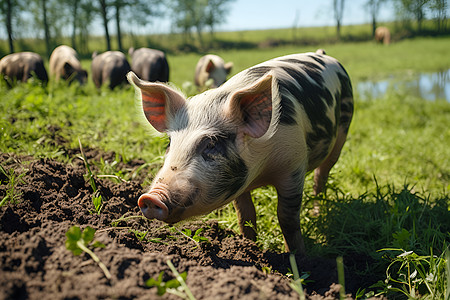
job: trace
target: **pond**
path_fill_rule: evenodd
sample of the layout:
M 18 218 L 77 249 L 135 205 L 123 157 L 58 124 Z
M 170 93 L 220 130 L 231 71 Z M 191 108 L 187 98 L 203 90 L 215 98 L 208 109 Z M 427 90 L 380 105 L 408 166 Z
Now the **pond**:
M 382 97 L 389 90 L 399 90 L 408 94 L 417 96 L 427 100 L 433 101 L 435 100 L 444 99 L 450 102 L 450 68 L 449 70 L 432 73 L 424 73 L 416 75 L 408 75 L 403 78 L 397 77 L 393 77 L 386 80 L 376 81 L 363 81 L 356 84 L 356 90 L 360 99 L 365 100 L 378 98 Z

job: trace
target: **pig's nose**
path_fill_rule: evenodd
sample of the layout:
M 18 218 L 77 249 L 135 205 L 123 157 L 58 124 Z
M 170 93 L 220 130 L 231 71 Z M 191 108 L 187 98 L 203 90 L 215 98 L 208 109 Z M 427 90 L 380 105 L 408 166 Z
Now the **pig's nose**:
M 168 208 L 161 200 L 160 195 L 147 193 L 140 196 L 138 200 L 138 205 L 146 218 L 151 219 L 157 219 L 163 221 L 168 217 Z

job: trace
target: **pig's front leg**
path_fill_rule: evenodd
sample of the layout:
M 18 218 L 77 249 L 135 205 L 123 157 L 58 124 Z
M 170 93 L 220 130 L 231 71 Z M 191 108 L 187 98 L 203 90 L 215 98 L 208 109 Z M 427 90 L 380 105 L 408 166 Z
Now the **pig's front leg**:
M 300 213 L 302 198 L 304 179 L 304 172 L 296 172 L 296 173 L 282 183 L 276 186 L 278 195 L 278 199 L 277 214 L 279 222 L 284 238 L 286 251 L 303 255 L 306 253 L 303 239 L 300 227 Z
M 250 192 L 245 192 L 235 199 L 233 203 L 237 214 L 241 234 L 245 237 L 251 240 L 256 241 L 256 213 L 254 205 L 251 196 Z M 245 225 L 248 223 L 252 224 L 252 226 Z

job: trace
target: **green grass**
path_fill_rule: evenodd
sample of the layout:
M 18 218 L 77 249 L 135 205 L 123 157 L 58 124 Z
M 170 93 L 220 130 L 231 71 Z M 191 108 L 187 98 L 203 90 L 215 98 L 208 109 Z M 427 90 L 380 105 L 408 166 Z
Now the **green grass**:
M 312 46 L 286 46 L 262 49 L 232 50 L 213 51 L 227 61 L 232 61 L 234 65 L 232 71 L 233 75 L 249 67 L 272 58 L 288 54 L 315 51 L 319 48 L 324 48 L 327 54 L 337 58 L 344 66 L 350 75 L 354 83 L 363 80 L 376 80 L 389 77 L 393 75 L 404 76 L 414 73 L 427 72 L 432 72 L 440 70 L 446 70 L 450 68 L 450 57 L 448 53 L 450 38 L 418 38 L 410 40 L 405 40 L 386 46 L 376 44 L 372 41 L 355 43 L 323 44 Z M 170 80 L 180 87 L 184 81 L 193 81 L 195 66 L 201 54 L 190 53 L 185 55 L 168 55 L 169 64 L 171 68 Z
M 352 269 L 358 276 L 367 276 L 375 280 L 383 279 L 388 269 L 391 278 L 403 278 L 405 269 L 394 267 L 387 269 L 392 260 L 398 263 L 398 257 L 377 251 L 384 248 L 393 248 L 411 251 L 428 262 L 425 272 L 431 269 L 431 252 L 446 261 L 443 250 L 449 245 L 450 193 L 450 103 L 444 100 L 426 101 L 401 90 L 390 90 L 378 99 L 362 101 L 355 94 L 355 114 L 347 141 L 340 159 L 331 172 L 327 194 L 315 199 L 312 192 L 312 175 L 307 176 L 301 222 L 309 253 L 329 257 L 343 256 L 345 265 L 346 258 L 358 255 L 368 262 L 366 268 Z M 0 104 L 0 151 L 40 157 L 49 157 L 68 162 L 79 153 L 78 139 L 85 149 L 93 148 L 116 152 L 125 162 L 139 157 L 152 166 L 147 184 L 161 165 L 167 139 L 158 137 L 142 117 L 133 89 L 129 86 L 111 91 L 104 89 L 97 91 L 90 80 L 88 86 L 53 84 L 45 88 L 34 82 L 8 89 L 1 82 L 2 100 Z M 450 38 L 417 38 L 399 42 L 387 47 L 368 42 L 319 45 L 329 54 L 338 58 L 347 69 L 355 86 L 361 80 L 386 78 L 394 74 L 401 77 L 413 73 L 450 69 Z M 263 187 L 252 192 L 257 212 L 258 244 L 264 249 L 283 250 L 283 242 L 276 215 L 276 191 L 271 187 Z M 315 50 L 317 46 L 283 46 L 278 48 L 217 51 L 225 60 L 234 62 L 233 74 L 252 65 L 280 55 Z M 180 88 L 184 82 L 193 80 L 194 68 L 200 54 L 169 55 L 172 82 Z M 231 204 L 211 214 L 206 218 L 217 218 L 225 226 L 238 230 L 237 220 Z M 130 178 L 131 174 L 116 169 L 111 162 L 95 162 L 101 169 L 101 173 Z M 321 213 L 318 217 L 311 214 L 314 200 L 321 202 Z M 445 292 L 445 283 L 441 283 L 438 293 Z M 90 60 L 84 60 L 83 65 L 90 70 Z M 374 291 L 384 290 L 384 286 L 377 286 Z

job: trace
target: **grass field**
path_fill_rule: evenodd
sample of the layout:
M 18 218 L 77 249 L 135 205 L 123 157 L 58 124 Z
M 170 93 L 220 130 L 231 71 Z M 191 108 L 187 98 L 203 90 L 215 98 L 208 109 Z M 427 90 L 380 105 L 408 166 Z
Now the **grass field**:
M 449 282 L 433 281 L 428 276 L 448 276 L 449 259 L 444 256 L 450 241 L 450 103 L 446 101 L 428 101 L 412 96 L 400 90 L 390 90 L 379 99 L 360 101 L 355 94 L 355 114 L 348 139 L 340 159 L 332 171 L 326 194 L 317 199 L 313 197 L 311 175 L 306 182 L 302 224 L 309 252 L 329 257 L 353 255 L 360 255 L 368 259 L 367 270 L 353 270 L 363 275 L 388 272 L 391 276 L 390 285 L 380 283 L 379 290 L 398 292 L 394 288 L 404 289 L 409 293 L 414 289 L 438 299 L 450 291 Z M 0 121 L 0 151 L 40 157 L 49 157 L 68 162 L 73 158 L 66 155 L 67 149 L 78 149 L 78 138 L 84 146 L 115 152 L 125 160 L 141 158 L 154 167 L 148 184 L 162 162 L 166 139 L 156 136 L 143 120 L 131 86 L 111 91 L 104 89 L 97 91 L 91 82 L 83 87 L 51 83 L 45 89 L 35 82 L 9 89 L 1 82 Z M 385 78 L 392 74 L 403 76 L 412 73 L 450 69 L 450 38 L 418 38 L 399 42 L 386 47 L 369 42 L 320 45 L 330 55 L 339 59 L 348 71 L 355 86 L 360 80 Z M 258 218 L 259 246 L 282 251 L 282 239 L 276 216 L 276 194 L 273 188 L 267 187 L 253 191 Z M 278 56 L 297 52 L 314 51 L 318 47 L 298 47 L 289 46 L 276 48 L 220 51 L 216 53 L 234 64 L 233 74 L 262 61 Z M 185 81 L 192 81 L 194 67 L 200 55 L 196 54 L 169 55 L 172 82 L 180 88 Z M 208 218 L 217 218 L 226 226 L 239 230 L 232 206 L 228 206 L 209 215 Z M 407 281 L 406 264 L 424 272 L 412 281 Z M 317 216 L 310 215 L 314 200 L 321 202 L 321 214 Z M 133 175 L 123 170 L 105 169 L 104 172 L 119 174 L 126 179 Z M 82 64 L 90 70 L 89 59 Z M 383 248 L 400 249 L 379 252 Z M 394 266 L 387 269 L 391 258 Z

